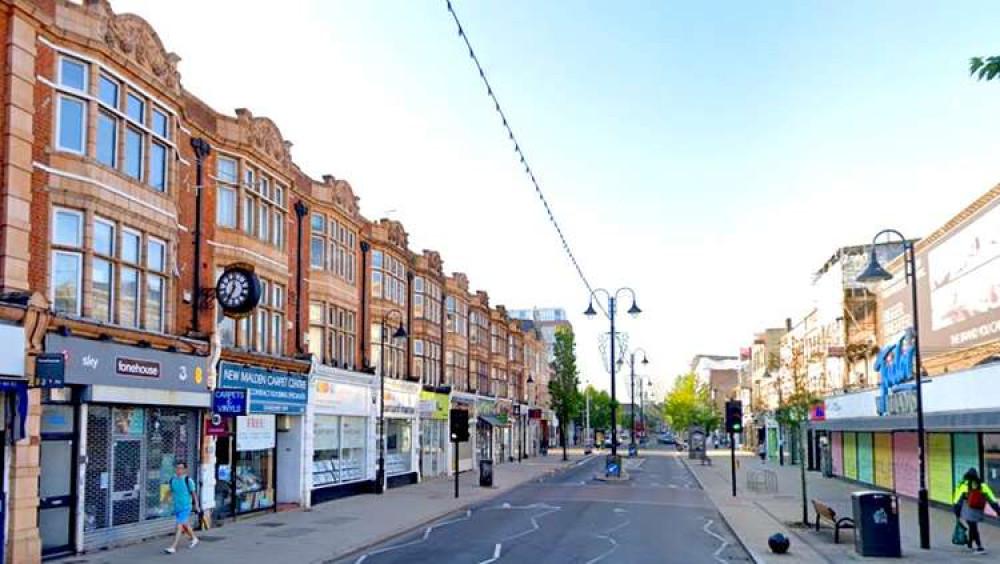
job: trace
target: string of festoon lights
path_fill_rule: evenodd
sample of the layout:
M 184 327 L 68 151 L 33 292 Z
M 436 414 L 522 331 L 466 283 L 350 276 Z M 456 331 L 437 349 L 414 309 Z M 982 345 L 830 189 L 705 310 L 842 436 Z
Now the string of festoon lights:
M 451 15 L 457 27 L 459 37 L 463 40 L 466 47 L 486 88 L 486 92 L 491 100 L 512 145 L 513 149 L 545 210 L 549 220 L 555 229 L 565 252 L 572 263 L 579 277 L 590 294 L 594 290 L 583 272 L 546 198 L 522 148 L 516 137 L 508 119 L 487 76 L 481 63 L 477 56 L 450 0 L 446 0 L 447 10 Z

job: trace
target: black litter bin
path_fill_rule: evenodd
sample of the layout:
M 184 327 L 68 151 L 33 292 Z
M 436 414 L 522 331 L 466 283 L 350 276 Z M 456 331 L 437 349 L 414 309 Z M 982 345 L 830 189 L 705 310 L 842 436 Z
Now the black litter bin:
M 852 494 L 853 515 L 855 528 L 854 532 L 856 552 L 861 556 L 888 557 L 901 557 L 901 549 L 898 504 L 898 499 L 895 494 L 877 491 L 860 491 Z
M 493 460 L 489 459 L 484 459 L 480 461 L 479 485 L 482 487 L 493 487 Z

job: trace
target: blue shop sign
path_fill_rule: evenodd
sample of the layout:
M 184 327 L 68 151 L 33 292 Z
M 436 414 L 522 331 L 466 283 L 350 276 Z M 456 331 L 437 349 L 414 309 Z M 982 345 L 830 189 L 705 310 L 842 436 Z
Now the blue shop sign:
M 212 407 L 212 412 L 216 414 L 227 416 L 237 416 L 246 415 L 248 411 L 249 398 L 250 392 L 246 389 L 236 389 L 221 388 L 213 390 Z
M 882 349 L 877 357 L 874 367 L 880 374 L 880 393 L 877 399 L 877 410 L 879 415 L 900 414 L 914 413 L 916 409 L 916 382 L 914 378 L 915 352 L 912 328 L 908 329 L 896 342 Z
M 308 376 L 227 362 L 220 362 L 219 388 L 245 389 L 250 391 L 248 413 L 291 414 L 304 414 L 308 398 Z

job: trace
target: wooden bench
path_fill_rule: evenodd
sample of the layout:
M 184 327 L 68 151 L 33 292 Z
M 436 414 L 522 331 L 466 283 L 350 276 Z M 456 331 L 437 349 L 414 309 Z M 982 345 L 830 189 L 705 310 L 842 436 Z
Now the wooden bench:
M 847 517 L 838 517 L 836 511 L 828 505 L 820 501 L 813 499 L 811 502 L 816 513 L 816 531 L 820 530 L 821 519 L 826 519 L 831 522 L 834 528 L 834 540 L 835 544 L 839 543 L 839 532 L 842 528 L 847 529 L 854 529 L 855 527 L 853 518 Z

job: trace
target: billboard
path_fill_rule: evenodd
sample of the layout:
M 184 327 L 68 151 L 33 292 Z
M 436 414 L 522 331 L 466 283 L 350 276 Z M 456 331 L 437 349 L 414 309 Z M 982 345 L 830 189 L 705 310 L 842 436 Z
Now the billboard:
M 979 210 L 965 218 L 943 235 L 926 245 L 920 244 L 917 251 L 917 291 L 920 314 L 920 331 L 921 351 L 927 357 L 984 343 L 1000 337 L 1000 205 L 1000 198 L 995 198 Z M 877 291 L 881 316 L 879 327 L 879 340 L 881 344 L 912 325 L 910 292 L 902 275 L 901 259 L 890 269 L 896 276 L 891 280 L 881 284 Z

